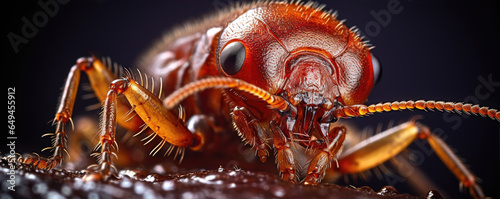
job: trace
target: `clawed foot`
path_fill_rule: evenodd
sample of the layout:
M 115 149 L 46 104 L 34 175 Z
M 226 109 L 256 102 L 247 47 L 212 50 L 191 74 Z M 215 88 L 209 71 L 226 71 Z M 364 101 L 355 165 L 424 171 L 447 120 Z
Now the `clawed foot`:
M 52 170 L 54 168 L 60 163 L 61 159 L 55 158 L 48 158 L 42 157 L 36 153 L 32 153 L 34 154 L 25 155 L 23 158 L 23 156 L 19 156 L 17 160 L 17 162 L 30 166 L 32 166 L 38 169 L 48 170 Z M 16 157 L 12 157 L 6 156 L 6 158 L 14 158 Z
M 108 181 L 112 179 L 118 179 L 118 174 L 117 176 L 118 171 L 113 165 L 109 164 L 102 163 L 98 165 L 92 165 L 88 167 L 88 171 L 82 179 L 85 181 Z
M 303 184 L 308 185 L 317 185 L 321 182 L 321 178 L 317 175 L 306 175 L 308 176 L 304 179 Z

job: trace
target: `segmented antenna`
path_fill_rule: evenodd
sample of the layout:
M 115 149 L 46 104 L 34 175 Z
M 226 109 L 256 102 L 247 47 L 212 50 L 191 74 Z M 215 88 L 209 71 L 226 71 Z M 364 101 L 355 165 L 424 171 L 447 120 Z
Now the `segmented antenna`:
M 466 104 L 459 102 L 450 102 L 427 100 L 411 101 L 400 101 L 381 103 L 369 105 L 361 105 L 341 106 L 336 109 L 334 113 L 337 118 L 343 118 L 364 116 L 376 112 L 386 112 L 406 109 L 411 110 L 415 109 L 422 110 L 434 110 L 461 113 L 478 115 L 485 117 L 487 116 L 494 120 L 500 121 L 500 112 L 495 109 L 491 109 L 487 107 L 481 107 L 478 105 L 470 104 Z M 173 93 L 165 99 L 165 104 L 166 108 L 171 109 L 187 97 L 197 92 L 210 88 L 232 88 L 249 93 L 267 102 L 271 108 L 277 109 L 283 111 L 288 110 L 288 103 L 282 98 L 272 94 L 254 85 L 241 80 L 227 77 L 212 77 L 200 80 L 199 80 L 186 85 Z
M 165 106 L 169 109 L 171 109 L 180 102 L 187 97 L 197 92 L 210 88 L 231 88 L 246 92 L 251 94 L 267 102 L 271 108 L 282 110 L 286 110 L 288 107 L 288 103 L 280 97 L 273 95 L 266 91 L 254 85 L 241 80 L 232 78 L 224 77 L 211 77 L 205 79 L 199 80 L 186 85 L 183 87 L 177 90 L 165 99 Z
M 478 115 L 484 117 L 488 116 L 490 118 L 494 120 L 500 121 L 500 112 L 495 109 L 491 109 L 487 107 L 471 104 L 465 104 L 458 102 L 450 102 L 427 100 L 429 101 L 423 100 L 413 101 L 399 101 L 374 104 L 368 106 L 362 105 L 343 106 L 337 109 L 335 112 L 336 117 L 340 118 L 364 116 L 371 113 L 380 112 L 387 112 L 406 109 L 411 110 L 415 109 L 422 110 L 434 110 Z

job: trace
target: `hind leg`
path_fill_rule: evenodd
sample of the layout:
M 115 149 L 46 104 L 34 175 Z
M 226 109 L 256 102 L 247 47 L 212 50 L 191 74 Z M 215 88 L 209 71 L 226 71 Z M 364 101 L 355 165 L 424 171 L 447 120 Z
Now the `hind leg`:
M 339 159 L 339 166 L 335 171 L 342 173 L 358 173 L 375 167 L 392 158 L 403 150 L 416 139 L 424 139 L 428 141 L 432 148 L 443 162 L 462 184 L 470 190 L 470 194 L 475 198 L 484 198 L 484 194 L 479 186 L 476 182 L 476 177 L 466 168 L 462 162 L 443 140 L 431 133 L 429 129 L 423 125 L 412 122 L 407 122 L 387 130 L 353 146 L 344 152 Z

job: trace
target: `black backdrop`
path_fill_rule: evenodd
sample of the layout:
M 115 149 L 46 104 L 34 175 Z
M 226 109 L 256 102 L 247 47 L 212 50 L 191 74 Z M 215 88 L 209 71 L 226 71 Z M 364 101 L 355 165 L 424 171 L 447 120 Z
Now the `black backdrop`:
M 500 85 L 487 90 L 478 78 L 492 76 L 493 81 L 500 82 L 497 60 L 499 56 L 499 10 L 494 1 L 412 1 L 408 0 L 392 1 L 341 1 L 323 2 L 327 9 L 338 10 L 340 19 L 345 19 L 348 26 L 358 26 L 376 48 L 372 51 L 382 63 L 383 69 L 382 81 L 372 90 L 368 103 L 413 99 L 436 99 L 448 101 L 458 101 L 478 99 L 481 105 L 500 108 Z M 8 79 L 6 87 L 16 87 L 16 152 L 38 152 L 50 143 L 48 138 L 40 139 L 41 134 L 55 130 L 47 122 L 53 117 L 62 85 L 70 68 L 79 56 L 88 56 L 90 52 L 109 57 L 125 66 L 132 66 L 139 55 L 165 31 L 188 20 L 196 19 L 227 5 L 233 0 L 208 1 L 72 1 L 62 6 L 40 26 L 32 38 L 27 38 L 28 43 L 19 45 L 19 50 L 16 54 L 7 36 L 10 32 L 22 36 L 23 16 L 30 21 L 42 8 L 33 1 L 9 1 L 10 5 L 3 5 L 2 54 L 3 77 Z M 472 117 L 466 119 L 461 116 L 452 119 L 446 118 L 440 112 L 410 112 L 406 111 L 350 120 L 361 127 L 382 124 L 387 125 L 389 121 L 402 122 L 416 115 L 424 115 L 422 122 L 434 129 L 441 129 L 446 134 L 446 142 L 453 146 L 476 174 L 483 179 L 482 185 L 488 196 L 499 197 L 499 123 L 486 118 Z M 463 197 L 458 190 L 458 182 L 435 155 L 426 156 L 421 166 L 435 182 L 443 188 L 450 196 Z M 399 2 L 400 12 L 391 14 L 391 19 L 383 27 L 370 12 L 383 13 L 389 10 L 388 2 Z M 97 112 L 86 112 L 82 107 L 96 103 L 96 100 L 83 100 L 79 97 L 74 115 L 93 115 L 97 117 Z M 380 183 L 372 187 L 377 190 L 386 183 L 375 178 L 369 181 Z M 3 143 L 0 148 L 3 154 L 8 150 Z M 370 182 L 358 181 L 357 186 L 368 184 Z M 3 141 L 8 134 L 2 134 Z M 399 190 L 401 183 L 395 185 Z M 420 149 L 413 145 L 414 150 Z M 373 29 L 366 29 L 367 25 Z

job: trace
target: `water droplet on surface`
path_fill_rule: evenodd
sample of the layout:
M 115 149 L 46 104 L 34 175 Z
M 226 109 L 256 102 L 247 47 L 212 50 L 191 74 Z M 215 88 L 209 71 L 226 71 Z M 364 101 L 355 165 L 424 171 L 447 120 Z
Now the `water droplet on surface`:
M 83 185 L 83 180 L 82 180 L 78 178 L 77 178 L 73 184 L 73 188 L 77 190 L 81 188 Z
M 33 190 L 31 190 L 35 193 L 43 195 L 47 192 L 48 189 L 46 184 L 44 183 L 39 183 L 41 184 L 37 184 L 33 186 Z
M 157 179 L 152 175 L 148 175 L 148 177 L 147 175 L 145 179 L 144 177 L 144 181 L 149 182 L 153 182 Z
M 37 177 L 33 174 L 26 174 L 25 177 L 30 180 L 35 180 Z
M 154 191 L 150 190 L 148 190 L 141 196 L 145 199 L 154 199 L 158 198 L 154 193 Z
M 217 177 L 214 175 L 208 175 L 204 178 L 209 181 L 216 179 L 215 178 Z
M 88 194 L 88 199 L 99 199 L 99 195 L 97 193 L 93 192 L 92 192 Z
M 221 180 L 217 180 L 216 182 L 215 180 L 213 184 L 217 184 L 220 185 L 224 183 L 225 182 Z
M 359 188 L 356 189 L 361 190 L 371 193 L 375 192 L 371 187 L 367 186 L 363 186 Z
M 130 179 L 126 178 L 123 178 L 120 184 L 121 187 L 124 188 L 130 188 L 133 184 Z
M 66 196 L 70 196 L 72 192 L 71 188 L 68 186 L 62 186 L 61 189 L 61 193 Z
M 92 190 L 96 188 L 96 183 L 91 181 L 87 181 L 89 182 L 85 182 L 82 187 L 83 190 L 86 191 Z
M 49 193 L 48 191 L 47 198 L 54 199 L 64 199 L 65 197 L 57 192 L 55 191 L 50 191 Z
M 285 194 L 285 190 L 281 187 L 275 187 L 274 191 L 273 189 L 273 194 L 277 197 L 283 197 Z
M 154 172 L 160 174 L 165 174 L 165 170 L 161 164 L 158 164 L 154 166 L 153 171 Z
M 142 182 L 139 182 L 135 183 L 134 189 L 135 193 L 140 194 L 144 193 L 145 189 L 146 190 L 145 186 Z
M 170 191 L 175 189 L 175 185 L 173 181 L 164 181 L 162 185 L 162 189 L 166 191 Z
M 182 198 L 189 199 L 190 199 L 194 198 L 194 194 L 191 192 L 186 192 L 182 194 Z
M 377 192 L 377 195 L 394 195 L 399 193 L 394 187 L 390 186 L 384 186 L 383 188 L 378 191 L 380 192 Z

